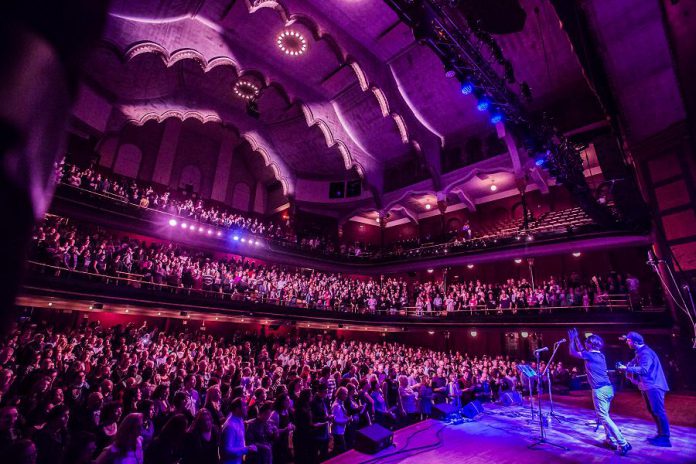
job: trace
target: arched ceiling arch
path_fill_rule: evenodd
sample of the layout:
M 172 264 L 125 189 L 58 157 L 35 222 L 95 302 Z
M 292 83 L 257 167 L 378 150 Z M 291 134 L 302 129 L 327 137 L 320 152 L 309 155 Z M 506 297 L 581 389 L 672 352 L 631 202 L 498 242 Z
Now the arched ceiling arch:
M 224 61 L 240 70 L 246 69 L 240 63 L 250 67 L 263 68 L 270 81 L 282 81 L 284 87 L 311 109 L 312 119 L 306 122 L 311 125 L 321 120 L 328 126 L 343 156 L 348 155 L 353 159 L 352 167 L 366 175 L 373 184 L 379 184 L 377 177 L 381 176 L 381 160 L 390 157 L 402 157 L 412 153 L 411 144 L 414 140 L 408 126 L 413 116 L 399 113 L 398 105 L 390 105 L 388 93 L 368 78 L 361 64 L 344 50 L 330 33 L 325 32 L 309 14 L 292 14 L 284 3 L 272 1 L 252 2 L 240 0 L 232 3 L 216 1 L 197 2 L 180 2 L 169 12 L 157 2 L 142 2 L 149 5 L 132 6 L 131 2 L 115 2 L 107 29 L 107 39 L 124 50 L 124 56 L 134 55 L 149 48 L 145 41 L 149 39 L 156 44 L 151 51 L 159 47 L 162 55 L 171 63 L 186 56 L 211 66 Z M 286 63 L 289 68 L 283 76 L 271 76 L 278 71 L 257 58 L 268 53 L 249 53 L 251 45 L 242 43 L 244 37 L 254 36 L 254 48 L 261 46 L 275 47 L 272 40 L 258 40 L 259 30 L 258 23 L 270 23 L 273 34 L 285 27 L 298 28 L 315 41 L 310 44 L 310 54 L 322 54 L 322 59 L 311 59 L 312 66 L 307 66 L 307 60 Z M 297 71 L 297 64 L 315 76 L 313 81 L 303 74 L 300 83 L 286 75 Z M 345 88 L 358 85 L 361 92 L 342 93 Z M 320 100 L 331 101 L 331 105 L 319 104 Z M 165 50 L 174 50 L 169 56 Z M 256 15 L 259 20 L 251 21 Z

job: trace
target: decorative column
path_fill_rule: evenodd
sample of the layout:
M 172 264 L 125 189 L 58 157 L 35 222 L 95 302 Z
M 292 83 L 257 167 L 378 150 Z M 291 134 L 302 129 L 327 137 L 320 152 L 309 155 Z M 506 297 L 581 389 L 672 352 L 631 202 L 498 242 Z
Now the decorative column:
M 235 147 L 238 141 L 235 135 L 230 131 L 225 131 L 220 145 L 211 195 L 211 199 L 222 202 L 226 200 L 229 183 L 229 179 L 233 161 Z
M 165 121 L 165 125 L 156 159 L 152 180 L 155 184 L 170 185 L 172 171 L 177 149 L 179 137 L 182 125 L 182 121 L 175 118 L 170 118 Z

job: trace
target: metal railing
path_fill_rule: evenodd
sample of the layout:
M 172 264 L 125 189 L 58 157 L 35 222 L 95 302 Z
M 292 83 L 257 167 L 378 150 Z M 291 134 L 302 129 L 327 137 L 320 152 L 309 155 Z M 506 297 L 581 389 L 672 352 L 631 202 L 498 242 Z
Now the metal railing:
M 321 299 L 309 303 L 305 300 L 293 298 L 271 298 L 266 294 L 256 291 L 239 291 L 224 285 L 218 285 L 216 289 L 196 288 L 154 282 L 150 277 L 140 274 L 116 271 L 116 275 L 99 274 L 91 272 L 81 271 L 30 260 L 28 263 L 33 270 L 38 273 L 66 279 L 76 278 L 116 286 L 126 286 L 137 289 L 154 292 L 166 292 L 184 297 L 191 296 L 199 296 L 222 302 L 246 302 L 254 304 L 269 304 L 281 307 L 289 307 L 383 316 L 399 316 L 413 318 L 442 318 L 452 316 L 492 316 L 555 313 L 569 311 L 577 313 L 603 311 L 629 311 L 633 309 L 628 295 L 622 294 L 610 295 L 603 303 L 590 306 L 546 306 L 522 308 L 488 308 L 484 306 L 468 306 L 448 311 L 442 308 L 429 311 L 413 306 L 385 309 L 372 309 L 362 306 L 348 306 L 337 303 L 330 305 L 321 304 Z

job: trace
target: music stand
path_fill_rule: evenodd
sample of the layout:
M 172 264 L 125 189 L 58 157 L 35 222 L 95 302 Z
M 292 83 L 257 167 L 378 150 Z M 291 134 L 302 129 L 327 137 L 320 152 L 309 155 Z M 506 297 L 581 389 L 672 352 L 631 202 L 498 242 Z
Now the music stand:
M 537 378 L 538 374 L 532 367 L 526 364 L 518 364 L 516 367 L 519 373 L 524 376 L 527 377 L 530 395 L 530 407 L 531 417 L 530 421 L 534 421 L 535 415 L 534 403 L 533 399 L 534 397 L 532 385 L 532 380 Z
M 541 406 L 542 388 L 539 384 L 537 403 L 538 401 L 540 435 L 538 439 L 527 447 L 530 449 L 546 444 L 552 446 L 568 451 L 569 450 L 567 447 L 549 441 L 546 436 L 546 432 L 544 424 L 544 420 Z M 538 350 L 535 352 L 536 356 L 537 366 L 541 365 L 540 364 L 540 357 L 541 351 Z M 543 376 L 543 375 L 548 369 L 548 363 L 543 373 L 539 373 L 539 381 Z

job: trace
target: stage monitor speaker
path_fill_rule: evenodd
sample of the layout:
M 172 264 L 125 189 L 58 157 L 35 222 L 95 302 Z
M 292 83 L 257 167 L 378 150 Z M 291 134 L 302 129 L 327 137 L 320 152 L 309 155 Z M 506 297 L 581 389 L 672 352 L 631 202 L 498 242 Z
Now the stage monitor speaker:
M 432 417 L 436 419 L 444 420 L 448 418 L 447 417 L 457 413 L 458 411 L 457 407 L 450 403 L 439 403 L 433 404 L 432 411 Z
M 374 454 L 392 445 L 393 443 L 393 432 L 377 424 L 374 424 L 357 431 L 355 437 L 354 448 L 358 451 L 369 454 Z
M 484 411 L 482 404 L 477 400 L 471 402 L 464 406 L 462 410 L 462 415 L 470 419 L 472 419 L 485 412 Z
M 504 392 L 501 398 L 502 402 L 505 406 L 519 405 L 523 405 L 523 400 L 521 394 L 516 391 L 511 392 Z

